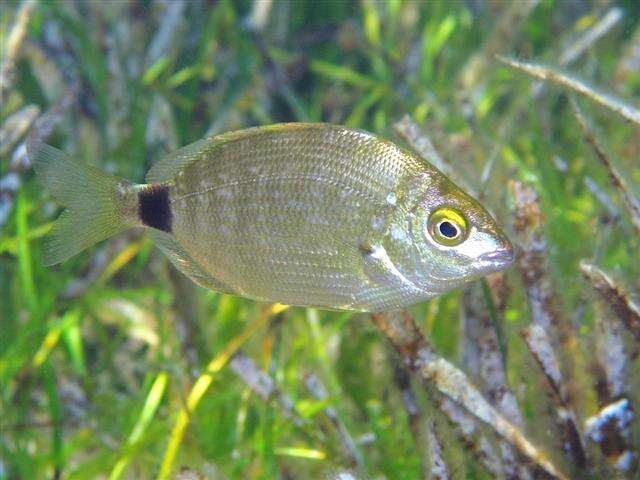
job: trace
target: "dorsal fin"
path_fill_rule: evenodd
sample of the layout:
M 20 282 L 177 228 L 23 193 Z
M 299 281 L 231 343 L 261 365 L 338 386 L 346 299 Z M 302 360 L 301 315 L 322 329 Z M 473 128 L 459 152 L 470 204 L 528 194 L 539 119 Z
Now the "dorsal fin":
M 230 132 L 215 136 L 204 138 L 181 148 L 174 152 L 162 158 L 151 167 L 146 176 L 146 181 L 150 183 L 160 183 L 173 180 L 177 174 L 181 170 L 191 163 L 200 159 L 205 155 L 210 155 L 217 149 L 226 143 L 244 138 L 291 129 L 338 128 L 331 125 L 319 123 L 283 123 L 279 124 L 256 127 Z
M 218 143 L 215 138 L 211 137 L 202 139 L 183 147 L 172 153 L 167 155 L 154 164 L 147 174 L 145 179 L 149 183 L 160 183 L 172 180 L 180 170 L 189 164 L 199 159 L 204 155 L 209 154 L 217 147 Z

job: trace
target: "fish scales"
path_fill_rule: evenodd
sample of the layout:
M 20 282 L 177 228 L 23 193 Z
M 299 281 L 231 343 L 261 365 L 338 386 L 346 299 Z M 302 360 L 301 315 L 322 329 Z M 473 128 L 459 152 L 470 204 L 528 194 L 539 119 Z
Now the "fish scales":
M 135 185 L 73 161 L 62 152 L 40 143 L 27 145 L 36 170 L 69 208 L 56 224 L 45 245 L 45 263 L 54 264 L 121 230 L 143 225 L 175 266 L 201 286 L 258 300 L 333 309 L 379 311 L 400 308 L 437 295 L 473 279 L 506 268 L 514 258 L 511 244 L 485 209 L 426 161 L 371 133 L 328 124 L 284 124 L 237 131 L 197 141 L 159 161 L 148 173 L 149 184 Z
M 376 139 L 356 131 L 345 132 L 337 129 L 304 129 L 277 136 L 269 132 L 270 139 L 258 140 L 251 138 L 231 143 L 215 153 L 215 159 L 204 158 L 191 164 L 176 180 L 172 207 L 176 220 L 173 233 L 180 242 L 196 253 L 196 259 L 225 283 L 235 286 L 241 292 L 250 292 L 257 298 L 269 298 L 275 291 L 288 303 L 302 303 L 312 294 L 337 306 L 345 306 L 354 301 L 364 279 L 353 271 L 353 253 L 339 254 L 345 243 L 352 242 L 355 250 L 370 227 L 370 220 L 376 212 L 387 207 L 385 200 L 388 191 L 393 191 L 403 171 L 397 162 L 385 162 L 380 172 L 371 166 L 376 146 L 361 142 L 364 136 L 371 144 Z M 225 226 L 210 231 L 209 225 Z M 354 292 L 345 297 L 344 291 Z

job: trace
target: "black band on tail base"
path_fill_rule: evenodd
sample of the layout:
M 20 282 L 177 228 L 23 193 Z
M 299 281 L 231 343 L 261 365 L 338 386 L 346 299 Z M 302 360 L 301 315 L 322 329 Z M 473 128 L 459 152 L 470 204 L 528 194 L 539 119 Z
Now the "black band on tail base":
M 170 233 L 172 229 L 172 216 L 169 198 L 169 187 L 162 184 L 151 184 L 145 186 L 139 193 L 138 203 L 139 217 L 142 223 L 147 226 Z

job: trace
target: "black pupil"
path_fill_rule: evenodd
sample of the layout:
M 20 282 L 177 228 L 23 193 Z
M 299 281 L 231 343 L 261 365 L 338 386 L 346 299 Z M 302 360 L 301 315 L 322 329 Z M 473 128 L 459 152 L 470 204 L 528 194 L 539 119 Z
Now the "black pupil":
M 451 222 L 447 221 L 444 221 L 439 224 L 439 228 L 438 226 L 440 232 L 443 236 L 451 239 L 456 237 L 458 232 L 457 229 Z

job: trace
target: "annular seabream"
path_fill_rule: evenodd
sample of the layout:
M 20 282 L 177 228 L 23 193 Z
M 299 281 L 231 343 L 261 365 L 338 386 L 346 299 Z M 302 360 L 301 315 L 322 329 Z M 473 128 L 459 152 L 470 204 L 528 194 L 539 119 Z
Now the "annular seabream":
M 256 300 L 333 309 L 380 311 L 400 308 L 438 295 L 466 282 L 506 268 L 514 258 L 511 243 L 483 207 L 424 159 L 368 132 L 327 124 L 302 124 L 290 123 L 246 129 L 200 140 L 160 160 L 147 174 L 147 184 L 134 184 L 78 162 L 53 147 L 32 141 L 27 148 L 35 169 L 55 197 L 67 207 L 47 237 L 43 259 L 48 265 L 59 263 L 99 241 L 131 227 L 144 227 L 177 268 L 203 287 Z

